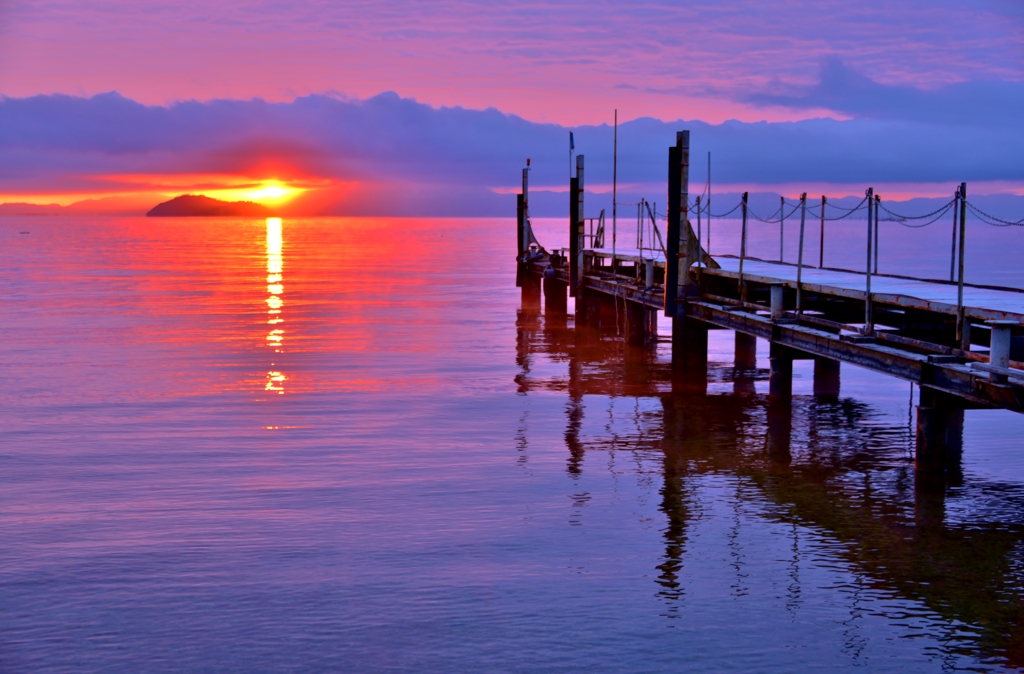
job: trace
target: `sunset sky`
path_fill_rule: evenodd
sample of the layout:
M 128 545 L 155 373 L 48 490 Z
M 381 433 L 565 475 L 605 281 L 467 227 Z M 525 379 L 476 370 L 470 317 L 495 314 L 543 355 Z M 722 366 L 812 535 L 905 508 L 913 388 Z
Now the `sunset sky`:
M 619 108 L 620 177 L 628 190 L 656 199 L 664 192 L 665 149 L 679 128 L 692 128 L 695 153 L 711 151 L 721 188 L 855 193 L 870 183 L 897 195 L 945 195 L 954 182 L 969 180 L 985 192 L 1024 193 L 1024 134 L 1018 121 L 1024 100 L 1024 4 L 1010 0 L 881 2 L 743 1 L 725 3 L 257 2 L 57 2 L 0 2 L 0 202 L 66 203 L 115 196 L 139 203 L 184 192 L 292 203 L 308 212 L 488 213 L 502 211 L 526 156 L 533 157 L 537 187 L 565 189 L 568 129 L 577 129 L 577 149 L 590 159 L 593 189 L 606 190 L 610 172 L 612 110 Z

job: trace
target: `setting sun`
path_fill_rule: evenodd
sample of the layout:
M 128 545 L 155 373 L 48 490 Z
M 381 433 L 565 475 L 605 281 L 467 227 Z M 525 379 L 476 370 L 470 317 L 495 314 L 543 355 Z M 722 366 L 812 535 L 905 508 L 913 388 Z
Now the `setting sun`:
M 285 184 L 276 180 L 269 180 L 254 184 L 235 186 L 219 189 L 206 190 L 204 193 L 208 196 L 226 201 L 253 201 L 261 203 L 279 204 L 302 193 L 305 189 Z

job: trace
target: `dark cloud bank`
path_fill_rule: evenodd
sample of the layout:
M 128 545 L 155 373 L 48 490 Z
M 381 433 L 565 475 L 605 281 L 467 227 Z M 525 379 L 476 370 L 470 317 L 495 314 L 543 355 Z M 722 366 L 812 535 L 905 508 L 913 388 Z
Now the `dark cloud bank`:
M 568 177 L 568 128 L 536 123 L 492 109 L 434 108 L 387 92 L 362 102 L 317 95 L 282 103 L 224 100 L 147 107 L 112 92 L 87 98 L 56 95 L 0 99 L 0 192 L 99 190 L 111 185 L 100 176 L 133 173 L 250 173 L 256 168 L 292 167 L 298 174 L 358 182 L 363 187 L 314 205 L 323 214 L 448 215 L 508 215 L 514 208 L 514 196 L 494 191 L 516 187 L 526 157 L 533 158 L 534 214 L 561 215 L 567 211 L 567 196 L 542 189 L 563 189 Z M 664 201 L 667 149 L 679 128 L 692 130 L 693 182 L 703 184 L 707 151 L 712 152 L 714 181 L 719 184 L 748 185 L 835 183 L 874 185 L 914 182 L 949 183 L 998 180 L 1024 181 L 1024 128 L 1015 119 L 1024 98 L 1020 85 L 959 84 L 934 92 L 880 85 L 833 62 L 826 64 L 819 85 L 800 88 L 778 86 L 750 97 L 756 102 L 793 108 L 828 108 L 856 116 L 850 121 L 819 119 L 788 123 L 764 123 L 634 120 L 619 127 L 619 182 L 643 187 L 622 190 L 622 201 L 643 197 Z M 574 128 L 577 152 L 586 154 L 588 185 L 611 185 L 612 130 L 608 125 Z M 587 208 L 607 206 L 611 196 L 595 194 Z

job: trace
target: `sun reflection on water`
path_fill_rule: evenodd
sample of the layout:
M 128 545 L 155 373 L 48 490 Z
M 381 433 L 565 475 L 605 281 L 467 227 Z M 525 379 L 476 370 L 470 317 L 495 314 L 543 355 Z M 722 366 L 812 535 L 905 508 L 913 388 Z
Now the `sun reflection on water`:
M 283 353 L 285 330 L 277 326 L 284 322 L 282 315 L 284 286 L 283 285 L 283 239 L 281 218 L 268 218 L 266 222 L 267 228 L 267 291 L 269 295 L 266 300 L 268 311 L 268 325 L 273 326 L 266 337 L 266 345 L 273 348 L 275 353 Z M 272 370 L 267 373 L 265 390 L 283 394 L 286 375 L 276 370 Z

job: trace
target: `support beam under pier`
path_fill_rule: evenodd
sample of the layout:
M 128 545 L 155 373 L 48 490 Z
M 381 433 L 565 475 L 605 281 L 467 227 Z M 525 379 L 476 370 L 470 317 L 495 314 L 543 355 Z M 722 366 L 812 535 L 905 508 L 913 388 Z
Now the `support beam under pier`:
M 916 441 L 915 456 L 916 477 L 919 484 L 940 485 L 959 475 L 959 467 L 962 454 L 964 411 L 962 403 L 959 399 L 927 388 L 921 388 L 920 403 L 917 409 Z
M 794 351 L 791 349 L 775 343 L 770 344 L 770 375 L 769 396 L 770 400 L 789 401 L 792 395 L 792 386 Z
M 735 333 L 735 348 L 734 367 L 739 370 L 752 370 L 757 368 L 757 337 L 737 331 Z
M 813 394 L 817 397 L 825 399 L 838 399 L 840 392 L 840 361 L 824 358 L 814 358 Z
M 545 277 L 543 281 L 544 301 L 544 307 L 545 315 L 549 317 L 564 317 L 567 313 L 567 293 L 568 289 L 567 284 L 551 275 Z
M 708 325 L 691 317 L 678 316 L 672 319 L 672 369 L 674 373 L 686 374 L 687 379 L 703 380 L 706 386 L 708 355 Z

